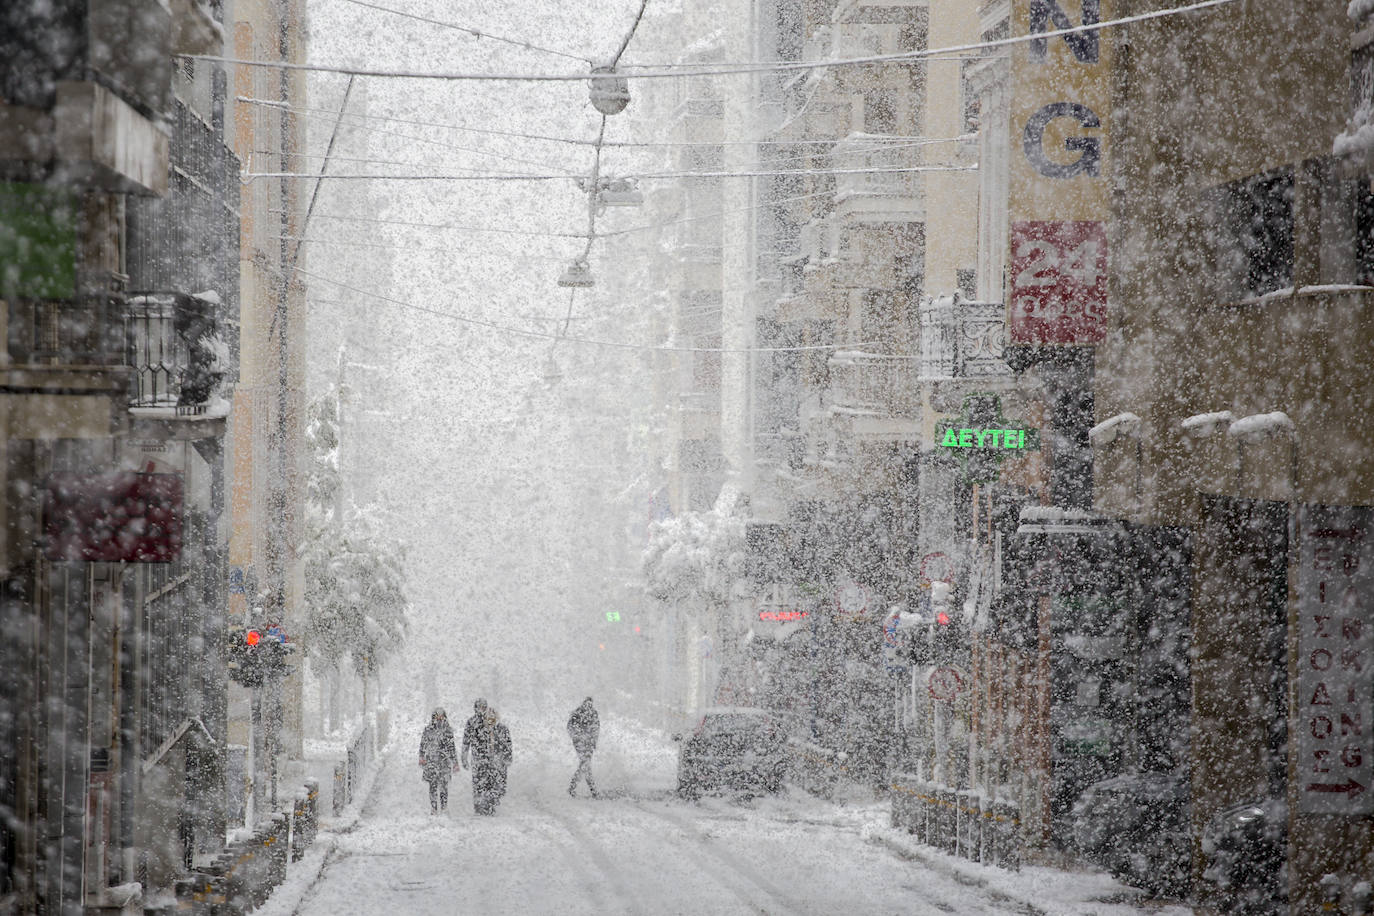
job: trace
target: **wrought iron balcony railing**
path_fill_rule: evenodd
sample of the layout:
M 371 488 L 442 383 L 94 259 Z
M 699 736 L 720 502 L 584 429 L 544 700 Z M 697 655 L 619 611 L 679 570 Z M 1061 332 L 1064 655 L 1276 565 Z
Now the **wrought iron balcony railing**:
M 116 292 L 83 294 L 69 299 L 18 298 L 8 303 L 8 332 L 7 349 L 10 367 L 108 368 L 124 365 L 122 322 L 124 298 Z
M 225 374 L 226 354 L 216 335 L 215 303 L 208 299 L 176 292 L 138 293 L 130 297 L 126 313 L 127 362 L 134 370 L 132 406 L 138 408 L 173 408 L 176 415 L 199 415 L 204 413 L 216 387 Z
M 956 294 L 926 300 L 920 307 L 920 347 L 919 378 L 982 377 L 1008 374 L 1011 370 L 1003 360 L 1005 341 L 1005 312 L 1002 303 L 968 301 Z

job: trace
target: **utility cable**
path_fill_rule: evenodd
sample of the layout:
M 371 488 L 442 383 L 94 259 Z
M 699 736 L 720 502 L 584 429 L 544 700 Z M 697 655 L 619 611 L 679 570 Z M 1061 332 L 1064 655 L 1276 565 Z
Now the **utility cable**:
M 637 344 L 588 338 L 568 337 L 557 334 L 534 331 L 430 308 L 362 289 L 299 267 L 294 270 L 300 274 L 376 300 L 407 309 L 462 323 L 529 338 L 558 341 L 642 352 L 670 352 L 751 353 L 843 350 L 861 348 L 879 343 L 875 341 L 867 341 L 787 347 L 713 348 Z
M 938 55 L 1005 47 L 1099 30 L 1205 10 L 1235 3 L 1242 0 L 1202 0 L 1191 5 L 1158 10 L 1091 24 L 927 50 L 863 57 L 790 62 L 722 68 L 709 71 L 689 71 L 663 70 L 619 75 L 634 79 L 660 79 L 779 72 L 797 72 L 830 68 L 882 64 L 909 64 Z M 464 82 L 583 82 L 591 78 L 591 74 L 461 73 L 370 69 L 268 60 L 241 59 L 212 55 L 179 54 L 174 57 L 270 68 L 336 73 L 383 78 L 418 79 Z
M 957 166 L 926 165 L 920 166 L 862 169 L 812 168 L 805 169 L 745 171 L 632 173 L 620 176 L 640 180 L 710 178 L 769 177 L 854 174 L 859 175 L 899 174 L 929 172 L 957 172 L 978 171 L 978 166 Z M 532 181 L 567 180 L 570 175 L 512 174 L 459 175 L 445 174 L 420 175 L 354 174 L 339 174 L 320 176 L 313 173 L 291 172 L 253 172 L 239 174 L 244 183 L 257 178 L 317 178 L 367 180 L 439 181 L 444 180 L 469 181 Z
M 530 42 L 506 38 L 488 32 L 395 9 L 359 0 L 343 0 L 345 2 L 398 16 L 464 32 L 480 39 L 485 38 L 542 53 L 580 61 L 590 64 L 590 59 L 578 55 L 536 45 Z
M 348 112 L 345 117 L 352 119 L 387 122 L 447 129 L 465 132 L 536 140 L 591 147 L 596 145 L 596 140 L 589 138 L 579 138 L 466 126 L 447 122 L 430 121 L 356 112 Z M 737 145 L 761 146 L 830 145 L 848 138 L 810 138 L 806 139 L 772 140 L 670 141 L 624 141 L 606 140 L 601 144 L 605 148 L 666 148 L 715 147 Z M 235 96 L 236 102 L 284 109 L 307 115 L 318 114 L 334 116 L 338 114 L 329 109 L 292 105 L 278 101 L 247 96 Z M 956 142 L 962 137 L 933 138 L 904 135 L 863 134 L 858 137 L 865 142 L 888 144 Z
M 647 5 L 647 0 L 641 0 L 641 5 L 634 21 L 616 53 L 609 63 L 609 65 L 613 70 L 618 63 L 620 58 L 627 48 L 641 21 Z
M 827 157 L 833 158 L 884 154 L 893 150 L 908 150 L 929 144 L 919 141 L 907 143 L 897 143 L 874 147 L 862 146 L 849 147 L 841 150 L 815 151 L 768 158 L 764 164 L 775 165 L 805 161 Z M 418 168 L 428 168 L 434 166 L 433 162 L 395 160 L 369 156 L 351 157 L 332 154 L 327 157 L 336 162 L 350 162 Z M 447 167 L 461 171 L 485 174 L 490 170 L 468 166 L 448 165 Z M 299 159 L 324 159 L 327 154 L 297 152 L 290 155 Z M 253 150 L 251 156 L 279 157 L 279 153 L 269 150 Z M 575 170 L 569 169 L 569 178 L 577 177 Z M 501 154 L 492 153 L 486 155 L 499 156 Z M 494 174 L 520 174 L 495 172 Z M 502 157 L 518 161 L 513 157 Z
M 312 244 L 328 246 L 367 248 L 413 252 L 429 252 L 449 255 L 453 255 L 453 249 L 410 245 L 402 245 L 377 242 L 367 242 L 312 238 L 297 236 L 267 236 L 279 240 L 284 239 L 294 241 L 298 244 Z M 567 259 L 566 255 L 549 255 L 537 254 L 521 251 L 518 256 L 522 260 L 535 260 L 566 263 Z
M 331 219 L 355 222 L 397 225 L 425 229 L 434 229 L 483 233 L 499 233 L 520 235 L 586 239 L 585 234 L 581 233 L 471 226 L 392 219 L 379 217 L 365 217 L 328 213 L 316 213 L 315 219 Z M 794 203 L 830 195 L 831 191 L 821 191 L 781 198 L 765 203 L 721 210 L 615 230 L 598 232 L 599 238 L 606 238 L 632 233 L 666 228 L 683 223 L 718 218 L 725 215 L 785 206 Z

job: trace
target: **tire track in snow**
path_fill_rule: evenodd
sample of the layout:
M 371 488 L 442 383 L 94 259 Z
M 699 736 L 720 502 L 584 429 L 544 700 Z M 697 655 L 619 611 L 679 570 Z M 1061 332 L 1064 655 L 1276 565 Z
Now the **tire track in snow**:
M 761 891 L 782 906 L 782 912 L 793 913 L 808 913 L 807 908 L 793 899 L 756 870 L 742 864 L 737 855 L 723 849 L 706 833 L 693 825 L 685 819 L 661 810 L 656 810 L 637 800 L 630 802 L 640 811 L 673 824 L 684 834 L 693 839 L 691 843 L 672 837 L 664 837 L 695 851 L 703 851 L 726 867 L 726 871 L 712 870 L 708 872 L 723 884 L 752 909 L 760 913 L 768 914 L 780 912 L 776 907 L 761 906 L 740 888 L 740 879 L 746 882 L 747 887 Z
M 933 888 L 928 880 L 912 890 L 919 895 L 919 903 L 930 912 L 948 913 L 960 916 L 1004 916 L 1009 913 L 1019 913 L 1031 916 L 1047 916 L 1046 913 L 988 887 L 985 882 L 967 879 L 961 875 L 931 867 L 926 874 L 945 879 L 941 884 L 957 884 L 962 886 Z M 669 812 L 650 808 L 636 801 L 635 805 L 645 812 L 674 824 L 695 840 L 696 845 L 688 848 L 705 850 L 739 876 L 765 892 L 784 906 L 781 912 L 802 914 L 815 912 L 815 908 L 805 902 L 796 902 L 760 873 L 742 864 L 738 856 L 723 848 L 707 833 L 691 825 L 690 821 Z M 776 907 L 759 907 L 751 903 L 760 912 L 771 914 L 780 912 Z M 812 821 L 819 825 L 843 829 L 840 823 Z M 970 894 L 963 893 L 963 887 L 968 887 L 979 899 L 972 899 Z M 909 861 L 917 857 L 898 854 L 898 857 Z M 922 864 L 933 866 L 933 862 L 920 857 Z
M 557 811 L 537 794 L 532 794 L 526 797 L 532 808 L 555 823 L 570 835 L 579 847 L 585 850 L 598 871 L 602 873 L 618 901 L 620 911 L 632 915 L 642 911 L 639 903 L 622 880 L 613 861 L 603 848 L 601 843 L 591 837 L 568 816 Z M 610 907 L 603 887 L 586 875 L 586 870 L 568 847 L 560 845 L 559 851 L 574 872 L 581 876 L 589 896 L 600 912 L 610 912 Z

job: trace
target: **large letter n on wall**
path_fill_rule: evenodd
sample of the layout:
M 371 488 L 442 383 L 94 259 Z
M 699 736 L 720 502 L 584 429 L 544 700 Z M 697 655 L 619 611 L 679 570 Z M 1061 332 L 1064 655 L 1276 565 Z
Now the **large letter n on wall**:
M 1051 23 L 1054 31 L 1074 28 L 1074 24 L 1059 5 L 1058 0 L 1030 0 L 1029 17 L 1029 30 L 1031 34 L 1049 32 Z M 1099 59 L 1098 34 L 1096 30 L 1070 33 L 1062 36 L 1078 60 L 1084 63 L 1097 63 Z M 1100 20 L 1100 0 L 1082 0 L 1083 26 L 1096 25 Z M 1030 53 L 1033 58 L 1043 61 L 1047 55 L 1048 38 L 1041 37 L 1030 41 Z

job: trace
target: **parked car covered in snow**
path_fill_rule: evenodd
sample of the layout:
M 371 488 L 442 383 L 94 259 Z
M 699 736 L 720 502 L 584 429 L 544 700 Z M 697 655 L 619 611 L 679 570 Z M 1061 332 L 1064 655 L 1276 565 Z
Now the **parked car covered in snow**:
M 1206 861 L 1202 878 L 1228 913 L 1256 915 L 1287 913 L 1287 806 L 1283 800 L 1274 798 L 1237 805 L 1223 810 L 1210 819 L 1202 834 L 1201 847 Z
M 1184 895 L 1188 890 L 1191 846 L 1188 834 L 1188 790 L 1185 778 L 1169 773 L 1131 773 L 1092 783 L 1073 804 L 1073 834 L 1075 843 L 1086 858 L 1108 870 L 1116 879 L 1159 895 Z
M 678 769 L 678 795 L 695 800 L 705 791 L 723 789 L 778 791 L 789 765 L 785 730 L 773 715 L 765 710 L 746 707 L 720 707 L 707 709 L 694 731 L 688 736 L 674 735 L 675 740 L 681 740 Z

